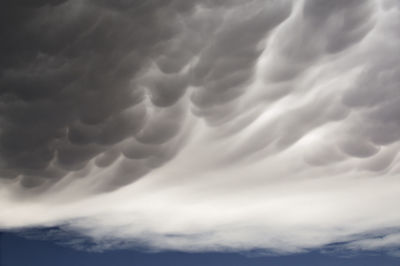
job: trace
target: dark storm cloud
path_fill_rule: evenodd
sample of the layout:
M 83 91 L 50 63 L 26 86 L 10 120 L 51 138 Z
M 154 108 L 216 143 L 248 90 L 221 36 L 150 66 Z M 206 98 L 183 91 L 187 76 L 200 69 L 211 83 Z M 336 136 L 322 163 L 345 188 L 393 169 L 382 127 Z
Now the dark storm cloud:
M 251 79 L 256 61 L 262 51 L 259 45 L 269 32 L 290 14 L 290 4 L 286 1 L 278 4 L 273 1 L 264 3 L 265 7 L 258 9 L 259 1 L 252 1 L 237 10 L 231 8 L 239 4 L 235 1 L 201 1 L 190 3 L 186 1 L 43 1 L 35 4 L 20 2 L 7 4 L 8 10 L 4 12 L 1 34 L 4 40 L 1 45 L 3 59 L 1 66 L 1 116 L 0 155 L 3 177 L 12 178 L 19 176 L 22 185 L 32 186 L 50 180 L 55 181 L 73 171 L 83 169 L 93 158 L 97 167 L 104 167 L 113 163 L 121 156 L 126 156 L 126 160 L 163 154 L 163 149 L 170 150 L 164 143 L 175 137 L 182 129 L 187 110 L 179 100 L 191 85 L 197 87 L 190 96 L 197 107 L 196 114 L 207 117 L 215 125 L 233 116 L 232 108 L 218 107 L 232 101 L 243 93 L 243 85 Z M 142 175 L 172 156 L 158 156 L 157 160 L 144 167 L 132 162 L 140 171 L 129 169 L 124 174 Z M 120 144 L 126 138 L 142 145 L 135 150 L 135 145 L 121 148 Z M 197 15 L 191 18 L 185 16 L 196 11 Z M 12 22 L 13 28 L 4 26 Z M 249 15 L 244 17 L 239 16 L 244 12 Z
M 190 105 L 194 114 L 205 118 L 211 126 L 234 125 L 225 132 L 241 130 L 253 121 L 258 115 L 243 115 L 243 108 L 238 108 L 238 101 L 254 78 L 256 65 L 266 44 L 268 49 L 276 50 L 273 55 L 276 59 L 267 64 L 264 75 L 267 83 L 290 82 L 326 56 L 343 51 L 356 44 L 367 34 L 373 25 L 372 2 L 358 1 L 307 1 L 297 14 L 292 14 L 294 7 L 290 1 L 250 1 L 244 4 L 237 1 L 154 1 L 67 1 L 15 2 L 6 4 L 8 11 L 3 10 L 1 34 L 4 40 L 1 44 L 2 57 L 0 82 L 1 90 L 1 110 L 0 160 L 3 177 L 21 180 L 21 184 L 32 186 L 51 180 L 55 181 L 71 172 L 85 168 L 93 158 L 97 167 L 105 167 L 117 162 L 121 156 L 133 165 L 116 179 L 126 180 L 123 175 L 141 176 L 171 157 L 161 154 L 175 154 L 180 148 L 174 144 L 166 144 L 182 132 Z M 291 145 L 311 130 L 329 121 L 345 117 L 348 111 L 339 105 L 319 113 L 319 117 L 312 116 L 330 103 L 326 100 L 318 100 L 315 104 L 300 107 L 268 125 L 237 151 L 239 157 L 262 149 L 273 142 L 281 149 Z M 370 156 L 376 148 L 360 143 L 353 143 L 341 149 L 347 154 L 358 157 Z M 279 92 L 274 93 L 272 87 L 266 95 L 275 99 L 282 97 L 294 89 L 292 85 L 278 85 Z M 263 43 L 278 26 L 282 29 L 269 44 Z M 377 111 L 373 116 L 388 120 L 392 112 Z M 351 90 L 345 101 L 350 104 L 361 99 L 352 100 Z M 186 93 L 190 98 L 192 104 L 180 100 Z M 235 119 L 242 116 L 244 124 Z M 139 163 L 133 160 L 145 160 Z
M 41 1 L 34 4 L 27 1 L 9 2 L 2 11 L 1 37 L 4 41 L 1 45 L 2 57 L 0 83 L 1 88 L 0 103 L 1 118 L 0 149 L 1 177 L 14 179 L 24 186 L 33 186 L 58 180 L 62 177 L 86 167 L 93 159 L 97 167 L 110 166 L 123 156 L 124 165 L 139 158 L 144 161 L 140 163 L 133 161 L 131 167 L 121 167 L 117 179 L 126 180 L 123 176 L 141 176 L 152 168 L 160 165 L 178 151 L 180 147 L 174 144 L 165 144 L 182 132 L 188 105 L 179 100 L 192 84 L 198 87 L 193 97 L 194 102 L 202 108 L 232 100 L 241 94 L 239 86 L 250 79 L 253 66 L 260 52 L 257 45 L 267 32 L 281 21 L 289 12 L 285 4 L 275 8 L 272 3 L 260 11 L 256 10 L 255 0 L 246 7 L 254 17 L 246 19 L 237 19 L 239 13 L 230 9 L 239 3 L 235 1 L 155 1 Z M 227 11 L 236 22 L 232 25 L 222 22 Z M 186 17 L 197 10 L 208 10 L 193 18 Z M 130 139 L 136 144 L 122 147 L 122 141 Z M 198 62 L 183 70 L 196 57 Z M 214 34 L 218 38 L 208 40 L 209 34 Z M 246 36 L 237 37 L 242 31 L 246 31 Z M 204 23 L 208 15 L 209 23 Z
M 237 9 L 227 15 L 227 23 L 223 23 L 215 32 L 215 38 L 207 43 L 193 69 L 193 81 L 195 86 L 201 87 L 193 93 L 192 100 L 196 105 L 207 110 L 207 107 L 224 104 L 240 96 L 244 91 L 244 84 L 252 78 L 255 64 L 261 53 L 260 42 L 265 39 L 270 31 L 289 16 L 291 7 L 287 1 L 283 1 L 279 4 L 274 1 L 269 1 L 261 3 L 266 6 L 259 10 L 258 2 L 251 4 L 240 9 Z M 248 14 L 242 17 L 241 14 Z
M 344 1 L 338 1 L 313 0 L 305 2 L 301 9 L 287 25 L 283 25 L 284 29 L 277 37 L 276 46 L 276 51 L 273 55 L 276 59 L 266 75 L 268 81 L 280 82 L 294 79 L 312 67 L 322 59 L 327 56 L 341 52 L 358 43 L 371 30 L 373 23 L 372 9 L 373 5 L 371 1 L 362 1 L 358 0 Z
M 114 146 L 126 138 L 137 137 L 139 141 L 151 144 L 160 144 L 175 136 L 179 132 L 181 119 L 166 118 L 162 109 L 156 117 L 148 113 L 148 108 L 143 105 L 144 93 L 132 80 L 154 54 L 161 53 L 163 44 L 175 34 L 174 22 L 179 13 L 188 11 L 194 5 L 185 1 L 36 1 L 32 3 L 28 1 L 8 1 L 1 10 L 1 42 L 0 47 L 2 55 L 0 83 L 1 88 L 0 101 L 0 160 L 2 171 L 1 177 L 12 178 L 20 176 L 22 185 L 32 186 L 46 180 L 56 180 L 71 171 L 82 169 L 92 159 L 99 155 L 96 164 L 104 167 L 113 162 L 120 152 Z M 172 105 L 180 95 L 174 96 L 159 89 L 155 102 L 164 102 L 165 107 Z M 165 88 L 180 85 L 171 80 L 173 84 L 161 83 Z M 165 110 L 167 116 L 171 111 Z M 35 181 L 39 177 L 41 182 Z
M 355 119 L 353 124 L 347 127 L 348 134 L 351 135 L 353 140 L 352 145 L 345 145 L 346 149 L 350 149 L 350 153 L 358 153 L 361 155 L 370 156 L 376 154 L 363 165 L 366 169 L 375 171 L 388 170 L 399 150 L 389 148 L 400 140 L 399 134 L 395 133 L 400 131 L 400 100 L 399 96 L 400 76 L 399 57 L 397 51 L 400 44 L 400 37 L 397 28 L 395 19 L 393 22 L 388 24 L 382 31 L 380 37 L 385 36 L 385 41 L 379 38 L 375 38 L 370 46 L 368 46 L 362 59 L 364 66 L 358 75 L 354 83 L 350 84 L 343 96 L 343 103 L 358 113 L 357 119 Z
M 287 96 L 294 96 L 300 99 L 304 96 L 312 94 L 313 84 L 303 85 L 306 76 L 315 71 L 320 71 L 327 62 L 333 62 L 361 45 L 363 40 L 376 26 L 376 20 L 375 9 L 377 4 L 372 1 L 328 1 L 312 0 L 296 6 L 298 12 L 293 12 L 289 18 L 279 25 L 279 29 L 272 37 L 266 49 L 265 59 L 259 72 L 265 85 L 257 102 L 268 106 Z M 248 136 L 245 141 L 235 149 L 236 156 L 243 159 L 245 154 L 251 154 L 270 147 L 272 154 L 290 147 L 311 132 L 332 122 L 339 121 L 345 121 L 356 105 L 351 105 L 350 101 L 356 102 L 363 101 L 374 101 L 373 97 L 391 97 L 389 93 L 382 93 L 375 87 L 368 88 L 379 80 L 376 76 L 382 69 L 381 59 L 371 56 L 372 69 L 365 71 L 366 80 L 358 82 L 345 94 L 343 103 L 340 94 L 318 93 L 303 104 L 294 103 L 295 107 L 289 109 L 258 128 L 256 132 Z M 374 141 L 368 139 L 352 138 L 356 133 L 352 132 L 345 136 L 328 151 L 320 151 L 305 160 L 312 160 L 316 165 L 340 161 L 348 156 L 364 158 L 372 156 L 379 152 L 379 148 Z M 378 115 L 369 113 L 359 122 L 368 121 L 365 126 L 357 124 L 355 131 L 370 125 L 370 119 Z M 390 80 L 383 90 L 393 90 L 397 83 Z M 377 138 L 384 138 L 389 132 L 381 133 L 376 129 Z M 391 109 L 388 113 L 393 117 L 397 117 Z M 380 123 L 384 119 L 378 118 L 376 122 Z M 377 55 L 382 56 L 379 51 L 375 51 Z M 327 88 L 324 90 L 335 90 L 335 88 Z M 394 57 L 391 62 L 399 61 Z M 365 62 L 359 62 L 360 66 Z M 365 85 L 359 84 L 365 81 Z M 366 93 L 360 92 L 366 89 Z M 336 71 L 334 65 L 332 69 Z M 254 105 L 254 101 L 249 104 Z
M 395 133 L 400 129 L 400 100 L 399 96 L 400 76 L 399 57 L 395 51 L 394 46 L 400 45 L 400 36 L 393 36 L 393 31 L 390 40 L 390 45 L 385 45 L 386 47 L 379 53 L 381 56 L 376 58 L 377 62 L 368 62 L 368 64 L 358 78 L 355 84 L 351 86 L 343 98 L 344 103 L 356 109 L 362 110 L 362 118 L 367 123 L 358 124 L 358 134 L 363 136 L 369 139 L 378 145 L 384 145 L 399 141 L 399 135 Z M 353 128 L 352 132 L 356 131 Z

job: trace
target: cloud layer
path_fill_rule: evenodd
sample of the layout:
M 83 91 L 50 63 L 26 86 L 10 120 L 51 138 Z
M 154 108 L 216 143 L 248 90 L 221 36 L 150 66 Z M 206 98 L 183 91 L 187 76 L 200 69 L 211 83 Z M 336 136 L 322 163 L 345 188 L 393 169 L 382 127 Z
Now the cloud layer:
M 399 160 L 400 120 L 400 33 L 400 4 L 391 0 L 334 0 L 276 1 L 272 0 L 172 1 L 44 1 L 35 2 L 9 1 L 1 11 L 0 50 L 3 59 L 0 65 L 0 227 L 5 229 L 38 226 L 62 226 L 91 238 L 103 248 L 127 245 L 145 246 L 149 248 L 190 251 L 259 249 L 276 252 L 298 252 L 342 242 L 341 248 L 370 250 L 385 249 L 395 255 L 399 245 L 400 214 L 397 209 L 400 198 Z

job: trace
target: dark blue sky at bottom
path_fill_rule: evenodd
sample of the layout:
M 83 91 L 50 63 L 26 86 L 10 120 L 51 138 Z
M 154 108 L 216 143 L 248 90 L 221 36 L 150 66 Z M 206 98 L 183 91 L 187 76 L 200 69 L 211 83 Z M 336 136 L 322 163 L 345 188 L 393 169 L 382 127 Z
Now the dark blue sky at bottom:
M 378 253 L 360 253 L 350 257 L 343 257 L 333 254 L 324 254 L 317 251 L 301 254 L 281 256 L 251 256 L 235 253 L 192 253 L 170 252 L 150 253 L 131 250 L 114 250 L 97 253 L 81 251 L 56 244 L 53 241 L 29 239 L 22 237 L 15 233 L 6 232 L 0 233 L 0 266 L 126 266 L 130 265 L 151 266 L 159 265 L 166 266 L 176 266 L 180 265 L 189 266 L 270 266 L 364 266 L 400 266 L 400 258 Z

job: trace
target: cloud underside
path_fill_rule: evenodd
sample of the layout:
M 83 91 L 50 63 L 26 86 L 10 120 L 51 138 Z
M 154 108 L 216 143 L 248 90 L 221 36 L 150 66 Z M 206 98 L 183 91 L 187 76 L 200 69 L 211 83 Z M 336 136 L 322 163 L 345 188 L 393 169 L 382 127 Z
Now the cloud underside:
M 217 251 L 258 249 L 282 253 L 299 252 L 341 243 L 338 248 L 348 250 L 384 250 L 398 256 L 400 220 L 398 205 L 400 201 L 400 159 L 398 155 L 400 135 L 400 6 L 397 0 L 316 0 L 294 1 L 255 0 L 247 1 L 225 0 L 74 1 L 44 1 L 7 1 L 0 12 L 0 53 L 0 228 L 7 229 L 41 226 L 60 226 L 90 238 L 102 249 L 130 246 L 142 246 L 156 250 Z

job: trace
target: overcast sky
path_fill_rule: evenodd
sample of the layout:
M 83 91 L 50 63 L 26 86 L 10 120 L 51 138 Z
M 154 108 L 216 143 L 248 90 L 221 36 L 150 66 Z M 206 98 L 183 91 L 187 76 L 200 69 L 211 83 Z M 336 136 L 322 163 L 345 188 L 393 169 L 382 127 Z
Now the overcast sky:
M 400 156 L 400 2 L 396 0 L 137 0 L 51 0 L 29 1 L 5 1 L 0 12 L 0 230 L 53 226 L 60 229 L 49 231 L 47 237 L 52 239 L 71 234 L 90 239 L 96 244 L 90 248 L 99 251 L 117 248 L 138 247 L 152 250 L 241 252 L 256 249 L 271 253 L 285 254 L 298 253 L 339 243 L 338 249 L 352 251 L 383 251 L 390 255 L 400 256 Z M 68 242 L 73 248 L 83 248 L 78 240 Z

